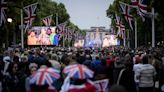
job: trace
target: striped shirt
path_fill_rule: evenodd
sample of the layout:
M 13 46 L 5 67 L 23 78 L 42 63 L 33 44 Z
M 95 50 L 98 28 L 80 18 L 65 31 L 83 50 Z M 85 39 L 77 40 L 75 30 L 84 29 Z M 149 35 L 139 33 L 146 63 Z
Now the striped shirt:
M 144 64 L 140 67 L 141 68 L 137 70 L 136 75 L 138 76 L 139 80 L 139 87 L 153 87 L 154 83 L 153 79 L 156 74 L 155 68 L 150 64 Z

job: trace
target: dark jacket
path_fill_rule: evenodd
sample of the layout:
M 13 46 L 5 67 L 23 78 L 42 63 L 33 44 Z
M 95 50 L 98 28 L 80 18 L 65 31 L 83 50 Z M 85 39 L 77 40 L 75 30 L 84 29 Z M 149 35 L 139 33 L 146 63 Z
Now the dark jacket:
M 134 79 L 134 72 L 129 68 L 125 68 L 125 70 L 124 70 L 120 79 L 119 85 L 123 86 L 123 88 L 124 86 L 127 91 L 128 92 L 137 92 L 136 89 L 136 87 Z

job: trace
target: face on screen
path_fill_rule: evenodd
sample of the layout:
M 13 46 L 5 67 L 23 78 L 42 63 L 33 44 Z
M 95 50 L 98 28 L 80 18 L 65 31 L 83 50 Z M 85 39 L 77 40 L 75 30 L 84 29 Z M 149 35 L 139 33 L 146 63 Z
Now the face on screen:
M 41 34 L 46 34 L 46 33 L 45 29 L 41 29 Z
M 35 36 L 35 32 L 31 32 L 30 34 L 33 38 Z
M 51 28 L 51 33 L 55 33 L 55 28 Z

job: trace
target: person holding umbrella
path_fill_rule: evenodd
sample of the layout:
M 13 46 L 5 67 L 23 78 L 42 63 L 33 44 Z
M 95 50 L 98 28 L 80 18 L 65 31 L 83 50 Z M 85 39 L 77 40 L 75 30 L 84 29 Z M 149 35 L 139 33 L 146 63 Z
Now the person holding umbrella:
M 65 79 L 60 92 L 96 92 L 96 89 L 93 82 L 89 80 L 89 78 L 93 78 L 93 76 L 94 72 L 84 65 L 80 64 L 71 64 L 73 65 L 66 66 L 63 71 L 67 76 Z
M 57 92 L 54 86 L 52 86 L 52 83 L 56 81 L 56 80 L 60 78 L 60 72 L 57 70 L 47 66 L 44 64 L 45 65 L 41 65 L 40 67 L 35 73 L 31 75 L 30 82 L 31 86 L 30 84 L 30 88 L 29 92 Z

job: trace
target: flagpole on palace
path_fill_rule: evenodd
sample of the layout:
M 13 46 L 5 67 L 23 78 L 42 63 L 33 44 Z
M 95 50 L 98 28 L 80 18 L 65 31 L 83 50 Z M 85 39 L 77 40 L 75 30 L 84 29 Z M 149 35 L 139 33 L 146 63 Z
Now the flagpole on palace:
M 135 48 L 137 48 L 137 19 L 135 19 Z
M 24 29 L 23 22 L 23 9 L 20 9 L 21 15 L 21 46 L 22 50 L 24 47 L 24 32 L 23 27 Z
M 155 47 L 155 28 L 154 23 L 155 25 L 154 21 L 155 23 L 154 18 L 154 8 L 152 8 L 152 47 Z

